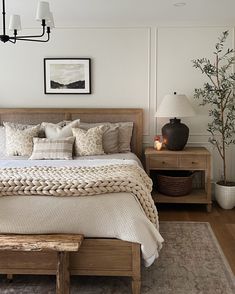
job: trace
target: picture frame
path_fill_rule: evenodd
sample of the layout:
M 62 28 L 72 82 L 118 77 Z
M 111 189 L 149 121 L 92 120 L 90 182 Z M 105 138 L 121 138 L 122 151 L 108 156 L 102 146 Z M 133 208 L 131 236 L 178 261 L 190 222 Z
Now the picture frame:
M 47 94 L 91 94 L 91 58 L 44 58 L 44 93 Z

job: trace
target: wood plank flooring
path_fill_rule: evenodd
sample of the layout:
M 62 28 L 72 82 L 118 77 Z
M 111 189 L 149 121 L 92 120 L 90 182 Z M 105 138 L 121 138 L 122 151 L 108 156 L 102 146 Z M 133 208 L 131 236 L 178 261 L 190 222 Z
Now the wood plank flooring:
M 157 208 L 159 213 L 159 217 L 160 221 L 192 221 L 209 222 L 220 245 L 231 267 L 234 274 L 235 274 L 235 208 L 231 210 L 225 210 L 221 209 L 218 205 L 214 203 L 213 208 L 211 213 L 207 213 L 205 205 L 198 205 L 164 204 L 157 204 Z

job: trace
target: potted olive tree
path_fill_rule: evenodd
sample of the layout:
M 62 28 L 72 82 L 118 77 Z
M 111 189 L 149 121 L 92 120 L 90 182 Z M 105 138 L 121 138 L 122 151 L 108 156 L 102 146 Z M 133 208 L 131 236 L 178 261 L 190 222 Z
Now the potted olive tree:
M 227 150 L 229 145 L 235 143 L 234 135 L 235 133 L 235 98 L 234 94 L 235 88 L 235 73 L 233 73 L 233 66 L 235 62 L 234 49 L 224 49 L 225 42 L 228 36 L 229 31 L 223 32 L 215 46 L 214 56 L 215 56 L 214 60 L 212 61 L 206 58 L 196 59 L 192 61 L 195 68 L 200 70 L 201 72 L 207 79 L 202 88 L 195 89 L 194 98 L 201 100 L 200 105 L 210 105 L 209 113 L 210 121 L 207 129 L 210 134 L 209 142 L 215 146 L 221 158 L 223 170 L 222 179 L 216 183 L 215 192 L 216 199 L 222 208 L 227 209 L 232 209 L 235 205 L 235 183 L 228 180 L 226 161 L 227 163 Z

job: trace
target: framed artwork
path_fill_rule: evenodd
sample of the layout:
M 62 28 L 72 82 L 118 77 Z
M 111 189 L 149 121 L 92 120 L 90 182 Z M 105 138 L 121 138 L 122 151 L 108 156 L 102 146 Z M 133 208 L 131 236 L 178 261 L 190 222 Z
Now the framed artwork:
M 90 58 L 44 58 L 44 88 L 45 94 L 91 94 L 91 62 Z

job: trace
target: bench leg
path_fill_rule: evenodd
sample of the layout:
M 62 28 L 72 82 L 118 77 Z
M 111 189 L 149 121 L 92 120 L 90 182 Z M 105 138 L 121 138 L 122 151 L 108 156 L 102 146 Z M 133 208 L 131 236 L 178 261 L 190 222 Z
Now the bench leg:
M 69 253 L 67 252 L 58 252 L 57 255 L 57 265 L 56 284 L 56 294 L 69 294 L 70 292 L 70 281 L 69 262 Z
M 140 294 L 141 292 L 141 281 L 139 280 L 137 280 L 133 278 L 132 281 L 132 294 Z

